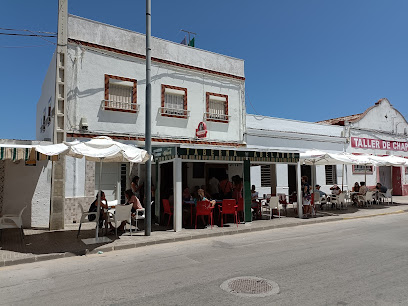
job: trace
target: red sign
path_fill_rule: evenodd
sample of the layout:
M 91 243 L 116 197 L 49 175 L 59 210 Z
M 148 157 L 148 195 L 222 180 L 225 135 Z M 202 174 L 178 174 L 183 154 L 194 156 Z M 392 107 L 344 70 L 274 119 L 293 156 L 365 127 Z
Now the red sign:
M 408 152 L 408 142 L 402 142 L 390 141 L 375 139 L 363 138 L 355 137 L 351 137 L 351 146 L 356 148 L 371 149 L 391 150 L 398 151 L 403 151 Z
M 207 131 L 206 124 L 204 122 L 200 122 L 198 125 L 198 128 L 196 130 L 196 137 L 201 138 L 202 138 L 206 137 L 207 133 Z

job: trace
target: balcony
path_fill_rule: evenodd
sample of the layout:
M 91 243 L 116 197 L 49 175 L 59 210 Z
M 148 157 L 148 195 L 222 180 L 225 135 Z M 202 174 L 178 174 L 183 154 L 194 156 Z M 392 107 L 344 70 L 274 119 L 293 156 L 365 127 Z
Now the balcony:
M 209 112 L 205 112 L 204 114 L 204 118 L 208 121 L 213 121 L 217 122 L 228 123 L 230 119 L 230 115 L 221 114 L 217 113 Z
M 126 112 L 133 113 L 137 113 L 139 110 L 139 104 L 126 102 L 122 102 L 109 100 L 102 100 L 102 107 L 104 110 L 111 111 Z
M 173 117 L 187 119 L 190 115 L 190 111 L 182 109 L 177 109 L 164 107 L 160 107 L 159 109 L 159 113 L 163 116 Z

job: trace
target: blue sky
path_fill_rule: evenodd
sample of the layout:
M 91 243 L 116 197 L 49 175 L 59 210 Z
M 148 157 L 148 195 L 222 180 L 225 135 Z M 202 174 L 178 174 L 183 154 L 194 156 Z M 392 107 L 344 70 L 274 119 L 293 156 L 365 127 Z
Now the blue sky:
M 311 121 L 317 121 L 362 112 L 381 98 L 386 97 L 404 116 L 408 116 L 408 41 L 407 37 L 408 21 L 408 1 L 400 0 L 284 0 L 276 1 L 210 0 L 202 1 L 180 0 L 152 0 L 152 35 L 179 43 L 184 37 L 179 29 L 186 29 L 197 33 L 196 47 L 245 60 L 247 112 L 269 116 Z M 41 92 L 41 86 L 55 46 L 38 38 L 0 35 L 0 75 L 2 111 L 0 117 L 0 138 L 35 139 L 35 120 L 36 104 Z M 140 32 L 145 34 L 145 1 L 123 0 L 112 1 L 98 0 L 69 0 L 69 13 Z M 32 0 L 3 1 L 0 13 L 0 27 L 57 32 L 57 0 L 30 1 Z M 7 48 L 17 46 L 23 48 Z

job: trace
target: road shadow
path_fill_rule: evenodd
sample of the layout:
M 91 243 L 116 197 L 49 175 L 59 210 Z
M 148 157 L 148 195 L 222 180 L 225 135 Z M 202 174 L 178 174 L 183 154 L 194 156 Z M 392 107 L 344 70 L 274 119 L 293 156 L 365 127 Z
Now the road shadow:
M 95 229 L 81 229 L 79 238 L 77 238 L 77 229 L 56 231 L 32 230 L 26 231 L 30 233 L 25 235 L 24 239 L 21 238 L 21 234 L 19 229 L 3 229 L 1 233 L 0 245 L 1 249 L 0 251 L 9 251 L 21 253 L 38 255 L 43 254 L 64 253 L 68 252 L 77 255 L 83 255 L 101 246 L 112 244 L 114 241 L 119 240 L 123 237 L 129 238 L 129 231 L 123 232 L 118 232 L 118 237 L 116 237 L 114 232 L 108 232 L 107 237 L 112 240 L 111 242 L 94 244 L 85 244 L 81 239 L 94 238 L 95 236 Z M 132 236 L 135 240 L 140 239 L 140 236 L 144 236 L 144 229 L 142 223 L 139 227 L 140 231 L 134 232 Z M 164 231 L 168 230 L 168 227 L 152 225 L 152 231 Z M 100 236 L 103 236 L 102 231 L 100 231 Z

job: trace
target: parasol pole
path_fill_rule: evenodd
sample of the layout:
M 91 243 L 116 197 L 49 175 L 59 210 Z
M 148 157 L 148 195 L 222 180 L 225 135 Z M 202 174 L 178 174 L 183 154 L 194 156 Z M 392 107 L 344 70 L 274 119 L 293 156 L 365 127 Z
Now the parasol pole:
M 342 193 L 344 190 L 344 170 L 345 166 L 343 162 L 342 173 Z
M 102 162 L 103 158 L 100 158 L 100 165 L 98 191 L 97 211 L 96 222 L 97 220 L 96 232 L 96 236 L 95 234 L 96 241 L 98 240 L 99 228 L 99 221 L 101 205 L 101 185 L 102 167 Z

